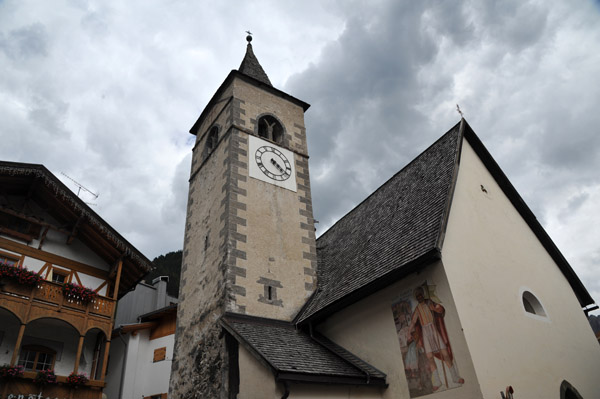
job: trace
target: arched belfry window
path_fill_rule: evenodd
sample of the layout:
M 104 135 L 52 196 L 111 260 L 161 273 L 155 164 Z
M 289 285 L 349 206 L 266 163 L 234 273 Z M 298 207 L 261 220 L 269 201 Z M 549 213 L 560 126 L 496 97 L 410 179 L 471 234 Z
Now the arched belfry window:
M 280 144 L 283 142 L 284 130 L 282 124 L 274 117 L 270 115 L 266 115 L 259 118 L 258 125 L 258 133 L 259 137 L 262 137 L 273 141 Z
M 546 317 L 546 313 L 541 303 L 534 294 L 529 291 L 523 291 L 522 296 L 522 300 L 525 311 L 532 314 L 543 317 Z
M 204 147 L 203 154 L 203 159 L 206 159 L 212 152 L 216 147 L 218 143 L 219 137 L 219 130 L 218 126 L 214 126 L 209 130 Z
M 212 127 L 208 134 L 206 145 L 208 152 L 212 152 L 216 146 L 218 142 L 218 128 L 219 127 L 216 126 Z

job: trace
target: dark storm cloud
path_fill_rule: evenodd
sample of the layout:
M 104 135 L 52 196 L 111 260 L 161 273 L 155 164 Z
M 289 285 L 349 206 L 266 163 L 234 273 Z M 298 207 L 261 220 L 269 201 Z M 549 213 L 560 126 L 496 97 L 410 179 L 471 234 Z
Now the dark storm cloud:
M 511 52 L 519 52 L 533 45 L 537 45 L 544 36 L 548 19 L 548 9 L 542 5 L 527 1 L 508 0 L 503 1 L 472 2 L 468 5 L 473 8 L 474 15 L 477 19 L 477 23 L 485 37 L 485 39 L 502 42 L 507 50 Z
M 587 281 L 597 276 L 593 254 L 599 254 L 600 233 L 589 227 L 600 224 L 600 135 L 596 134 L 600 125 L 600 86 L 596 83 L 600 62 L 600 6 L 589 1 L 578 2 L 510 0 L 496 1 L 422 1 L 390 0 L 327 2 L 312 0 L 297 2 L 262 0 L 235 3 L 182 0 L 176 2 L 59 0 L 52 2 L 0 1 L 0 139 L 0 159 L 41 163 L 58 175 L 63 171 L 101 194 L 94 209 L 150 258 L 182 247 L 190 153 L 194 137 L 186 133 L 229 71 L 239 65 L 244 53 L 246 29 L 255 32 L 254 51 L 275 86 L 313 105 L 306 114 L 315 216 L 321 233 L 460 120 L 455 105 L 460 104 L 469 122 L 574 267 Z M 593 285 L 594 297 L 600 296 L 599 286 Z
M 415 109 L 423 93 L 418 81 L 422 66 L 435 62 L 441 42 L 437 31 L 463 46 L 473 38 L 473 27 L 459 7 L 446 4 L 432 4 L 428 2 L 386 2 L 377 7 L 361 8 L 359 13 L 349 12 L 345 30 L 339 38 L 325 47 L 318 62 L 302 73 L 291 78 L 287 85 L 289 91 L 311 103 L 312 107 L 307 115 L 307 127 L 311 157 L 312 187 L 316 218 L 321 221 L 320 232 L 390 177 L 434 140 L 435 136 L 444 132 L 432 132 L 427 116 Z M 452 80 L 437 81 L 437 90 L 450 87 Z M 452 18 L 452 25 L 447 22 L 448 13 Z M 458 121 L 457 113 L 455 119 L 449 123 Z
M 556 24 L 565 23 L 541 4 L 518 1 L 478 3 L 385 2 L 356 13 L 348 10 L 346 28 L 339 38 L 325 47 L 318 62 L 302 73 L 289 79 L 287 89 L 314 105 L 307 115 L 313 191 L 316 216 L 325 227 L 376 188 L 458 120 L 458 115 L 452 113 L 457 94 L 462 96 L 468 107 L 467 115 L 475 125 L 500 107 L 512 104 L 501 101 L 517 94 L 520 98 L 514 106 L 531 108 L 512 113 L 531 119 L 513 118 L 496 126 L 490 122 L 480 133 L 489 147 L 503 146 L 507 152 L 504 165 L 510 174 L 520 176 L 527 165 L 537 168 L 581 168 L 595 183 L 598 175 L 589 173 L 598 162 L 599 151 L 589 151 L 599 147 L 600 138 L 591 127 L 597 119 L 595 112 L 578 112 L 579 120 L 572 120 L 567 109 L 576 102 L 576 96 L 552 98 L 551 77 L 540 63 L 556 45 Z M 534 208 L 543 208 L 542 193 L 556 183 L 559 176 L 572 180 L 570 174 L 556 174 L 546 187 L 538 182 L 537 190 L 530 195 Z M 469 89 L 466 93 L 456 93 L 461 71 L 455 63 L 462 56 L 464 65 L 472 65 L 473 79 L 462 77 Z M 444 101 L 448 101 L 443 120 L 433 120 L 429 111 Z M 574 126 L 582 126 L 585 130 L 573 135 L 567 131 Z M 560 87 L 562 94 L 578 88 Z M 532 132 L 527 138 L 522 132 L 528 129 Z M 520 89 L 528 83 L 530 87 L 524 92 Z M 555 30 L 547 29 L 551 22 Z
M 11 59 L 15 61 L 26 61 L 31 59 L 45 56 L 47 53 L 47 35 L 46 28 L 40 23 L 36 23 L 28 26 L 12 30 L 6 33 L 0 31 L 0 50 Z
M 347 23 L 341 35 L 323 48 L 319 59 L 304 71 L 288 79 L 286 90 L 313 105 L 306 115 L 315 219 L 320 220 L 318 234 L 325 230 L 457 122 L 456 103 L 460 104 L 468 120 L 536 215 L 587 282 L 594 273 L 593 261 L 585 247 L 597 248 L 598 235 L 586 227 L 590 218 L 597 220 L 600 187 L 600 137 L 597 133 L 600 122 L 600 89 L 596 82 L 600 56 L 590 51 L 600 39 L 598 13 L 561 4 L 508 0 L 500 2 L 380 2 L 367 6 L 356 2 L 341 11 Z M 599 283 L 588 286 L 597 297 Z M 587 237 L 579 241 L 571 237 Z

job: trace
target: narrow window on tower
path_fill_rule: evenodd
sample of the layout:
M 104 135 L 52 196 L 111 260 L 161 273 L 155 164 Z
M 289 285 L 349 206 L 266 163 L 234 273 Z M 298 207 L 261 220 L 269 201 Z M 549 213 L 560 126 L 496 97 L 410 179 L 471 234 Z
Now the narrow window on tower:
M 278 288 L 283 288 L 282 284 L 279 281 L 263 277 L 262 277 L 256 282 L 262 285 L 264 290 L 263 294 L 259 294 L 258 298 L 258 302 L 270 305 L 276 306 L 283 307 L 283 301 L 278 298 Z
M 265 115 L 259 119 L 258 126 L 258 136 L 267 139 L 279 144 L 283 144 L 284 130 L 282 124 L 274 117 L 270 115 Z

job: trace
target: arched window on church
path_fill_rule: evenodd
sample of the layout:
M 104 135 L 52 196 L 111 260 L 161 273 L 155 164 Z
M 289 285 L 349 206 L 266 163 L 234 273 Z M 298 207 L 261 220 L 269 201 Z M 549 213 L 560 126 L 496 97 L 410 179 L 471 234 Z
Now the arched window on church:
M 270 115 L 265 115 L 259 119 L 258 126 L 258 133 L 259 137 L 262 137 L 280 144 L 283 142 L 284 130 L 282 124 L 274 117 Z
M 546 313 L 542 305 L 535 295 L 528 291 L 524 291 L 522 295 L 522 300 L 525 311 L 532 314 L 544 317 L 546 317 Z
M 562 381 L 560 388 L 560 399 L 582 399 L 582 397 L 579 393 L 568 381 L 564 380 Z

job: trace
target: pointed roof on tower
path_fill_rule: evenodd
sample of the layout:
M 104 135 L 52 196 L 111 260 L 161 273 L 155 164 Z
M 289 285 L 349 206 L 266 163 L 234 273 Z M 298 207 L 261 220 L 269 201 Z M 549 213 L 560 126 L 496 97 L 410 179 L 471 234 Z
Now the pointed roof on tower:
M 253 37 L 249 34 L 246 38 L 247 42 L 248 41 L 246 53 L 238 70 L 240 72 L 272 87 L 272 85 L 267 75 L 261 66 L 255 55 L 254 55 L 251 43 Z
M 255 56 L 250 43 L 252 39 L 250 33 L 246 38 L 248 42 L 246 53 L 238 70 L 232 70 L 222 84 L 217 90 L 192 127 L 189 132 L 194 135 L 198 135 L 198 130 L 204 120 L 207 116 L 214 105 L 222 99 L 225 91 L 234 79 L 240 79 L 253 85 L 267 92 L 291 102 L 301 107 L 305 112 L 311 105 L 286 93 L 274 87 Z

